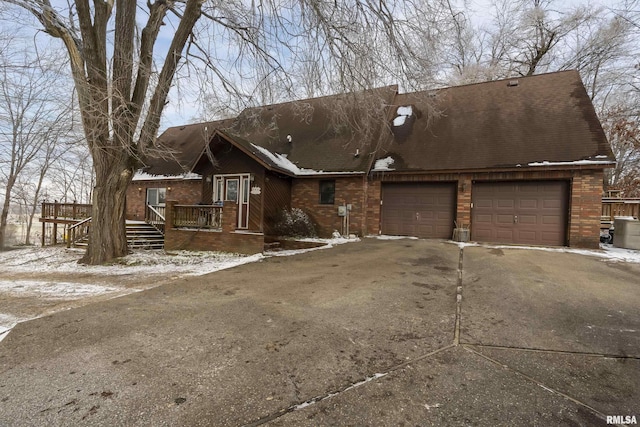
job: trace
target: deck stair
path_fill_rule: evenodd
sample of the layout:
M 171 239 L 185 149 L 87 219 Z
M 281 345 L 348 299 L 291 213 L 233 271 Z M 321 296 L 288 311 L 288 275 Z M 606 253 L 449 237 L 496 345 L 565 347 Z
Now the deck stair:
M 126 224 L 126 230 L 128 246 L 132 249 L 164 249 L 164 235 L 153 226 L 143 221 L 132 221 L 128 220 Z
M 126 220 L 126 235 L 129 249 L 164 249 L 164 235 L 153 226 L 143 221 L 134 221 Z M 88 235 L 86 237 L 73 243 L 75 247 L 88 247 Z

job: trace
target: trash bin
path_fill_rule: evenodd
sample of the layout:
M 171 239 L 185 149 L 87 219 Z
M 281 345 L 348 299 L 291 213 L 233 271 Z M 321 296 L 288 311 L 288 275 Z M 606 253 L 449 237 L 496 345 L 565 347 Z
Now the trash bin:
M 615 238 L 612 244 L 616 247 L 629 249 L 640 250 L 640 220 L 630 217 L 619 217 L 614 219 Z
M 469 240 L 469 229 L 467 228 L 455 228 L 453 232 L 453 240 L 459 242 L 468 242 Z

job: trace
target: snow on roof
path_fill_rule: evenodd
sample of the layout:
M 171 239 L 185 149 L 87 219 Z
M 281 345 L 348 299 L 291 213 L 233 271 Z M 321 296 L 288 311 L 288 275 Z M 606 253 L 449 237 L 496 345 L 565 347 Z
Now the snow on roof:
M 376 160 L 373 170 L 374 171 L 388 171 L 395 170 L 389 167 L 394 163 L 394 159 L 390 156 L 388 156 L 388 157 Z
M 534 162 L 528 163 L 528 166 L 559 166 L 582 165 L 595 165 L 600 164 L 604 165 L 609 164 L 615 164 L 616 162 L 612 160 L 592 160 L 588 159 L 586 160 L 567 161 L 549 162 L 550 161 Z M 597 156 L 598 159 L 603 157 Z
M 279 154 L 277 153 L 273 153 L 267 149 L 263 147 L 251 143 L 251 146 L 257 150 L 265 156 L 275 165 L 279 168 L 287 171 L 295 175 L 299 174 L 301 170 L 297 166 L 287 159 L 286 155 Z
M 270 160 L 274 165 L 283 170 L 287 171 L 296 176 L 322 175 L 335 174 L 361 174 L 364 172 L 358 171 L 319 171 L 311 169 L 301 168 L 290 161 L 285 154 L 273 153 L 267 149 L 252 143 L 251 146 L 256 149 Z
M 412 106 L 402 106 L 398 107 L 397 112 L 396 111 L 397 116 L 393 121 L 393 125 L 397 127 L 398 126 L 402 126 L 405 122 L 407 117 L 410 117 L 413 113 L 413 111 Z
M 202 179 L 201 175 L 191 172 L 177 175 L 155 175 L 149 174 L 141 170 L 135 172 L 135 174 L 132 181 L 149 181 L 172 180 L 193 180 Z

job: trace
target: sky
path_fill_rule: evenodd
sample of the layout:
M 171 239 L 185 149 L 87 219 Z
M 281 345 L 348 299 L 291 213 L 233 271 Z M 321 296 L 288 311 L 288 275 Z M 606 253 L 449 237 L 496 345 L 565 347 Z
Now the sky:
M 196 101 L 198 89 L 196 86 L 203 84 L 198 82 L 194 83 L 186 83 L 184 80 L 174 85 L 171 92 L 169 101 L 165 108 L 161 126 L 161 130 L 170 126 L 175 126 L 191 122 L 200 115 L 201 109 Z M 493 0 L 466 0 L 469 7 L 473 12 L 471 19 L 476 25 L 488 25 L 491 19 L 490 12 L 490 5 Z M 169 22 L 161 30 L 160 36 L 156 48 L 157 53 L 166 51 L 176 26 Z M 606 5 L 612 2 L 604 0 L 556 0 L 563 8 L 569 5 Z M 39 43 L 44 43 L 49 37 L 44 34 L 35 32 L 23 25 L 21 30 L 30 34 L 35 34 L 35 39 Z M 61 0 L 55 0 L 53 5 L 57 3 L 64 4 Z M 144 14 L 140 14 L 140 19 L 145 19 Z M 229 48 L 222 47 L 223 52 Z M 464 0 L 458 0 L 458 5 Z M 214 92 L 214 87 L 208 89 Z M 27 15 L 23 11 L 22 16 Z

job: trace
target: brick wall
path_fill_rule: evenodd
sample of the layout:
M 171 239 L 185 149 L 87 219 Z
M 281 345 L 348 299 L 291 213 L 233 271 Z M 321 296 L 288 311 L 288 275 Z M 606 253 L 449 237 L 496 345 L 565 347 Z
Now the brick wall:
M 602 210 L 603 171 L 593 171 L 590 173 L 584 173 L 576 175 L 573 179 L 571 188 L 570 205 L 569 234 L 569 246 L 591 248 L 599 248 L 599 241 L 600 225 Z
M 335 178 L 335 199 L 333 204 L 320 204 L 319 187 L 320 179 L 311 178 L 307 179 L 293 179 L 291 190 L 291 207 L 301 209 L 307 213 L 317 225 L 317 230 L 320 237 L 330 237 L 334 230 L 344 233 L 343 218 L 338 216 L 338 206 L 345 204 L 352 204 L 352 209 L 349 215 L 349 233 L 361 236 L 365 234 L 365 219 L 366 178 L 359 177 Z
M 145 220 L 146 192 L 147 188 L 167 188 L 166 199 L 177 200 L 179 204 L 196 204 L 202 201 L 202 180 L 181 180 L 133 181 L 127 190 L 126 199 L 126 218 L 130 220 Z
M 471 204 L 474 181 L 550 180 L 567 180 L 570 184 L 569 206 L 567 238 L 568 245 L 574 247 L 597 248 L 599 244 L 599 233 L 601 210 L 601 200 L 603 185 L 603 171 L 598 169 L 574 169 L 572 170 L 550 170 L 468 173 L 414 174 L 382 174 L 374 175 L 367 188 L 366 229 L 369 234 L 378 234 L 380 229 L 380 204 L 382 184 L 386 182 L 441 182 L 445 181 L 457 183 L 457 196 L 456 219 L 458 223 L 473 227 L 471 220 Z
M 252 233 L 240 231 L 236 231 L 237 221 L 237 204 L 233 202 L 225 202 L 222 214 L 222 230 L 175 229 L 172 224 L 172 216 L 174 201 L 168 201 L 166 211 L 165 250 L 218 251 L 245 254 L 261 253 L 264 249 L 264 235 L 260 233 Z

